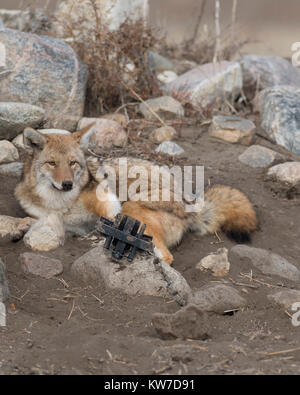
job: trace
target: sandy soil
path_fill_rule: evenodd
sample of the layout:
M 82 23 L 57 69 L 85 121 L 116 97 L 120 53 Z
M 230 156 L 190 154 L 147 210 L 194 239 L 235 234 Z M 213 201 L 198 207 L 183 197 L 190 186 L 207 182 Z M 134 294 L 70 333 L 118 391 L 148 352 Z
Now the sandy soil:
M 244 286 L 234 285 L 249 301 L 249 307 L 232 315 L 211 315 L 210 320 L 210 338 L 205 341 L 160 340 L 151 323 L 152 314 L 156 312 L 175 312 L 180 308 L 175 302 L 154 297 L 128 296 L 107 290 L 103 285 L 83 284 L 72 279 L 68 270 L 73 261 L 91 248 L 90 242 L 69 238 L 65 246 L 46 255 L 61 259 L 64 263 L 64 273 L 58 278 L 46 280 L 23 274 L 18 263 L 18 255 L 26 250 L 22 241 L 1 246 L 1 254 L 6 264 L 11 293 L 11 297 L 7 304 L 8 312 L 7 327 L 0 329 L 0 370 L 8 374 L 152 374 L 156 373 L 177 374 L 268 374 L 299 373 L 300 350 L 271 356 L 267 353 L 298 348 L 300 339 L 300 329 L 292 326 L 290 319 L 283 310 L 272 305 L 265 296 L 271 292 L 284 286 L 300 288 L 298 285 L 275 277 L 270 278 L 253 269 L 253 278 L 261 282 L 250 281 L 242 275 L 248 274 L 252 268 L 238 260 L 232 262 L 229 276 L 220 281 L 230 284 L 243 282 Z M 185 148 L 187 156 L 194 164 L 205 165 L 206 181 L 225 184 L 240 188 L 253 201 L 260 220 L 260 230 L 253 235 L 253 246 L 267 249 L 280 254 L 300 268 L 299 228 L 300 224 L 299 211 L 300 201 L 280 198 L 272 193 L 269 184 L 264 182 L 264 171 L 251 169 L 238 162 L 238 156 L 245 148 L 240 146 L 223 143 L 209 137 L 206 130 L 195 128 L 183 130 L 180 144 Z M 190 233 L 173 252 L 175 257 L 174 268 L 181 272 L 194 289 L 216 281 L 210 274 L 197 271 L 194 266 L 201 258 L 223 246 L 229 248 L 235 245 L 221 233 L 222 243 L 214 236 L 201 237 Z M 0 213 L 15 216 L 24 215 L 13 197 L 15 181 L 1 178 Z

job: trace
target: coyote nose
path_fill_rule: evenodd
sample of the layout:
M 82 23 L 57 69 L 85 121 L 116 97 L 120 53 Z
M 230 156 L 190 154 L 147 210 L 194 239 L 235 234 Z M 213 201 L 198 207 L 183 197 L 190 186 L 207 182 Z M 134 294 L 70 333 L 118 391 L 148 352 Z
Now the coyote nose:
M 63 181 L 62 183 L 62 187 L 64 191 L 69 191 L 71 190 L 73 186 L 73 182 L 71 181 Z

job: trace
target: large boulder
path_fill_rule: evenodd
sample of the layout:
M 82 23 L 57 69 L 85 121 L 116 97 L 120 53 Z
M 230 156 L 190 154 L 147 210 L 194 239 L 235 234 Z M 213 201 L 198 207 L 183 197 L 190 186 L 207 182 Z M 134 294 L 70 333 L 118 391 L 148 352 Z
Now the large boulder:
M 246 55 L 240 58 L 238 62 L 240 63 L 243 73 L 243 90 L 249 100 L 252 100 L 256 92 L 264 89 L 273 87 L 277 85 L 291 85 L 300 88 L 300 71 L 297 69 L 287 60 L 277 56 Z
M 164 93 L 172 96 L 184 104 L 189 103 L 198 109 L 207 110 L 216 105 L 220 105 L 224 103 L 224 99 L 231 101 L 235 99 L 241 92 L 242 86 L 242 72 L 239 63 L 233 62 L 224 61 L 217 63 L 211 63 L 199 66 L 183 74 L 173 81 L 165 85 L 163 89 Z
M 157 262 L 157 259 L 152 256 L 145 253 L 138 253 L 132 263 L 127 262 L 126 258 L 119 262 L 112 261 L 111 252 L 103 248 L 104 240 L 99 240 L 99 246 L 94 248 L 76 260 L 71 267 L 71 273 L 77 278 L 87 282 L 91 281 L 98 284 L 103 282 L 108 289 L 113 289 L 131 295 L 147 295 L 165 297 L 173 296 L 179 303 L 183 305 L 191 292 L 190 288 L 181 274 L 164 262 Z
M 87 70 L 72 48 L 59 39 L 22 32 L 10 29 L 0 29 L 0 40 L 2 51 L 2 56 L 5 62 L 5 69 L 1 76 L 0 87 L 0 101 L 11 102 L 24 102 L 42 107 L 45 111 L 45 115 L 47 120 L 46 127 L 58 127 L 75 131 L 77 123 L 83 114 L 87 76 Z
M 257 95 L 254 101 L 255 110 L 260 113 L 261 121 L 261 126 L 268 138 L 292 152 L 300 156 L 300 88 L 289 86 L 277 86 L 263 90 Z

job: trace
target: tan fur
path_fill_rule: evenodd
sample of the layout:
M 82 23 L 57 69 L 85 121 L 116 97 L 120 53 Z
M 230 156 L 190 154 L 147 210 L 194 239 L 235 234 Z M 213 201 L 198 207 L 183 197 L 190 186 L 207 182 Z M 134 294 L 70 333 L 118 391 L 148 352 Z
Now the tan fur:
M 145 200 L 136 202 L 129 201 L 124 203 L 122 209 L 122 213 L 136 218 L 147 225 L 146 232 L 153 237 L 154 244 L 160 251 L 165 261 L 171 264 L 173 260 L 169 248 L 179 243 L 187 230 L 198 231 L 203 235 L 208 234 L 212 234 L 221 229 L 228 233 L 232 232 L 249 234 L 257 229 L 258 223 L 256 215 L 252 205 L 246 196 L 238 190 L 225 186 L 217 186 L 212 187 L 205 192 L 205 199 L 204 206 L 199 213 L 188 213 L 184 207 L 189 202 L 181 201 L 176 201 L 175 185 L 176 183 L 175 177 L 171 176 L 171 192 L 169 201 L 161 201 L 154 202 L 150 201 L 150 183 L 145 188 Z M 119 186 L 119 159 L 111 159 L 104 161 L 100 164 L 98 160 L 94 158 L 88 158 L 88 164 L 89 170 L 97 182 L 102 182 L 107 177 L 109 167 L 113 167 L 117 175 L 117 186 Z M 128 158 L 128 174 L 133 166 L 143 166 L 147 171 L 150 180 L 151 173 L 152 162 L 133 158 Z M 127 178 L 127 189 L 135 182 L 136 178 Z M 163 186 L 159 178 L 159 182 L 156 186 L 162 196 Z
M 100 163 L 95 158 L 86 160 L 79 144 L 83 139 L 87 139 L 94 125 L 90 126 L 72 135 L 43 135 L 29 128 L 24 131 L 25 143 L 31 146 L 33 152 L 26 161 L 24 168 L 24 175 L 23 179 L 16 189 L 15 196 L 28 214 L 37 218 L 56 212 L 62 213 L 67 229 L 79 234 L 83 233 L 86 228 L 92 228 L 97 218 L 101 216 L 112 218 L 122 210 L 122 214 L 131 216 L 146 224 L 146 232 L 153 237 L 156 254 L 170 264 L 174 261 L 169 248 L 179 243 L 186 231 L 197 230 L 202 234 L 213 233 L 221 228 L 228 232 L 252 233 L 257 227 L 257 220 L 253 207 L 247 198 L 240 191 L 224 186 L 215 186 L 206 191 L 205 198 L 205 205 L 199 213 L 187 213 L 185 209 L 186 201 L 176 201 L 176 176 L 171 175 L 171 184 L 170 201 L 163 201 L 162 196 L 164 189 L 160 180 L 155 184 L 146 185 L 144 190 L 140 188 L 137 192 L 147 197 L 141 201 L 125 201 L 122 208 L 118 198 L 120 191 L 116 190 L 116 196 L 111 188 L 101 190 L 99 186 L 105 178 L 110 186 L 110 180 L 107 176 L 107 170 L 110 166 L 116 170 L 118 187 L 119 179 L 118 169 L 119 159 L 113 159 Z M 142 166 L 149 175 L 153 166 L 152 162 L 132 158 L 128 158 L 128 172 L 134 166 Z M 150 187 L 159 193 L 159 202 L 151 201 Z M 73 182 L 73 188 L 69 191 L 63 191 L 62 186 L 65 181 Z M 137 180 L 137 176 L 125 180 L 128 188 Z M 168 172 L 168 169 L 160 167 L 161 172 Z

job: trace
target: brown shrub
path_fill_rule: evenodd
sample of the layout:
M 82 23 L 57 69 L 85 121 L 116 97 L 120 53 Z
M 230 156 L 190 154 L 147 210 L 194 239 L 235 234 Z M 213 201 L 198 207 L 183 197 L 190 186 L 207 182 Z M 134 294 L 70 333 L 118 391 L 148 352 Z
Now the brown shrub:
M 154 48 L 157 42 L 152 29 L 146 25 L 144 20 L 132 21 L 128 19 L 115 31 L 111 31 L 101 17 L 101 13 L 94 0 L 89 0 L 92 6 L 96 23 L 88 29 L 88 39 L 82 40 L 86 33 L 78 34 L 81 24 L 76 21 L 76 25 L 70 20 L 64 21 L 64 31 L 68 30 L 69 43 L 88 66 L 89 74 L 87 90 L 86 111 L 86 116 L 97 116 L 105 112 L 111 111 L 133 99 L 136 101 L 136 97 L 132 95 L 133 90 L 145 100 L 158 93 L 159 89 L 156 77 L 151 70 L 148 63 L 148 51 Z M 85 29 L 86 21 L 82 20 L 82 29 Z

